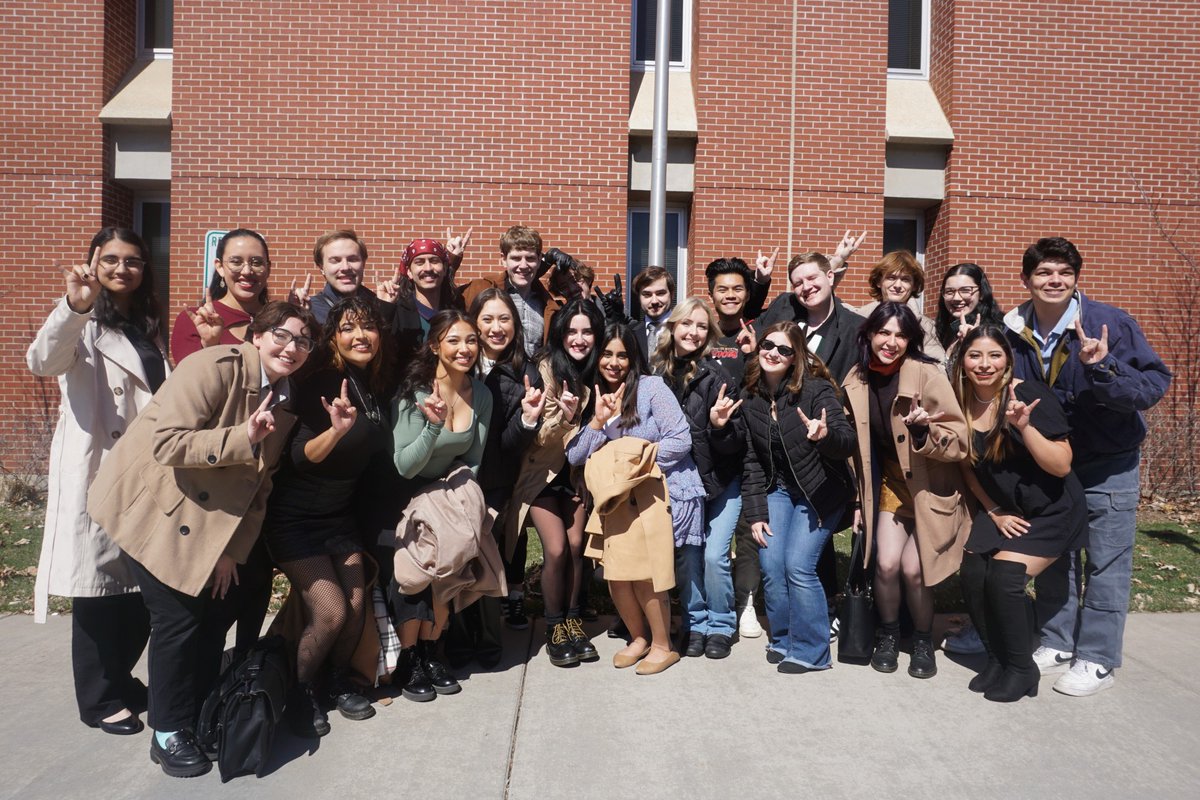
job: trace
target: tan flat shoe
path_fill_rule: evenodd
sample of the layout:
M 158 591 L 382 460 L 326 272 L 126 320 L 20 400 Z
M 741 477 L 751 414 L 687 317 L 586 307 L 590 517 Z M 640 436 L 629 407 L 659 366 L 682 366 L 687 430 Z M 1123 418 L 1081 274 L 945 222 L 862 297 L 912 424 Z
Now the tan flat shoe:
M 649 654 L 651 648 L 648 644 L 643 651 L 637 654 L 632 655 L 619 652 L 613 655 L 613 664 L 615 668 L 622 669 L 627 668 L 632 666 Z
M 643 661 L 637 666 L 636 673 L 639 675 L 651 675 L 661 673 L 679 661 L 680 657 L 678 653 L 670 650 L 667 655 L 660 661 Z

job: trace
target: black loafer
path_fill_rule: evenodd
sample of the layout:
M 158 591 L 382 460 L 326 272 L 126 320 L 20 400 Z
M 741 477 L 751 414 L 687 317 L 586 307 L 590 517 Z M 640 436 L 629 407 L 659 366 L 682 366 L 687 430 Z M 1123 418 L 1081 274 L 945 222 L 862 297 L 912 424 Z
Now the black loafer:
M 136 716 L 132 714 L 124 719 L 112 722 L 107 722 L 101 721 L 98 726 L 102 731 L 109 734 L 122 736 L 127 735 L 133 735 L 141 732 L 145 727 L 143 722 Z
M 211 771 L 212 763 L 196 743 L 193 733 L 188 730 L 182 730 L 169 737 L 165 747 L 159 747 L 156 735 L 151 737 L 150 757 L 153 763 L 160 765 L 164 773 L 172 777 L 198 777 Z
M 703 653 L 706 658 L 713 659 L 721 659 L 730 655 L 732 642 L 729 636 L 721 634 L 711 634 L 706 639 Z
M 697 632 L 689 632 L 688 639 L 684 654 L 687 657 L 702 657 L 705 653 L 706 643 L 706 639 L 705 635 Z
M 776 665 L 781 663 L 784 659 L 784 655 L 771 649 L 766 649 L 766 660 L 769 664 Z
M 803 674 L 810 671 L 809 668 L 795 662 L 783 661 L 777 665 L 777 672 L 785 674 Z

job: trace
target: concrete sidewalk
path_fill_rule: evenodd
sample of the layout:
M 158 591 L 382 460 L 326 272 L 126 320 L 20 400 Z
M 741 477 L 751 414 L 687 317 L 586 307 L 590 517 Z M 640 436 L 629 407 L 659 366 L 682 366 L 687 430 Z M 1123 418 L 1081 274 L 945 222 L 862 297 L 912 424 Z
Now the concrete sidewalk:
M 767 798 L 876 796 L 881 797 L 1193 798 L 1200 795 L 1200 694 L 1191 669 L 1200 663 L 1200 615 L 1136 614 L 1129 618 L 1124 665 L 1112 690 L 1084 700 L 1058 695 L 1044 679 L 1039 697 L 1010 705 L 992 704 L 965 689 L 976 661 L 938 654 L 939 675 L 930 681 L 913 680 L 902 669 L 891 676 L 840 663 L 828 672 L 796 676 L 780 675 L 763 660 L 763 639 L 742 641 L 725 661 L 689 659 L 659 676 L 644 677 L 610 667 L 618 642 L 604 637 L 602 624 L 588 626 L 603 660 L 564 670 L 548 664 L 536 620 L 531 633 L 507 633 L 505 661 L 496 671 L 466 675 L 461 694 L 419 705 L 399 698 L 369 721 L 353 722 L 332 714 L 333 733 L 315 743 L 282 734 L 268 776 L 240 778 L 222 786 L 216 771 L 191 781 L 168 778 L 148 759 L 149 734 L 116 738 L 84 727 L 76 718 L 69 661 L 70 619 L 55 617 L 42 627 L 23 616 L 0 619 L 0 798 L 317 797 L 464 798 L 622 797 Z

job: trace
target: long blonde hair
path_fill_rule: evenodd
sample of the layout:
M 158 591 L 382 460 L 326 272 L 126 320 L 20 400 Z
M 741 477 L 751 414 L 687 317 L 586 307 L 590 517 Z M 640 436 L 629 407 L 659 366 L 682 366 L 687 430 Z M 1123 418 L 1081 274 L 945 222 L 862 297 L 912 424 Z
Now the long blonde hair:
M 672 367 L 674 362 L 674 330 L 677 324 L 688 317 L 697 309 L 703 309 L 708 317 L 709 325 L 708 335 L 702 347 L 680 360 L 687 364 L 682 376 L 682 387 L 686 385 L 694 376 L 699 362 L 708 355 L 721 334 L 718 318 L 709 304 L 701 298 L 689 297 L 677 304 L 670 314 L 656 343 L 652 343 L 652 351 L 650 360 L 653 373 L 662 376 L 669 385 L 674 385 L 674 376 Z

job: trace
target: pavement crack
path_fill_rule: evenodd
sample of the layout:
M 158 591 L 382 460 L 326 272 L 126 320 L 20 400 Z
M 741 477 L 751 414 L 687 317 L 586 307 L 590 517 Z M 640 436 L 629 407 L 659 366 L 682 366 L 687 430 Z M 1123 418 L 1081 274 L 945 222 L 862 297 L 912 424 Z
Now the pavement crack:
M 516 709 L 511 732 L 503 794 L 503 800 L 509 800 L 510 787 L 518 732 L 520 721 L 526 682 L 530 660 L 533 656 L 533 632 L 535 627 L 531 620 L 529 628 L 529 638 L 526 644 L 525 657 L 521 666 L 521 677 L 516 700 Z

